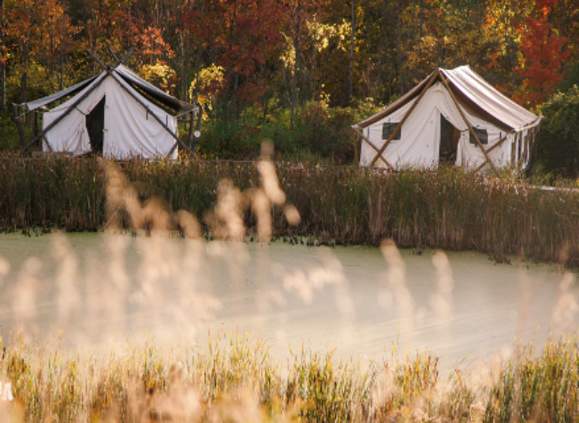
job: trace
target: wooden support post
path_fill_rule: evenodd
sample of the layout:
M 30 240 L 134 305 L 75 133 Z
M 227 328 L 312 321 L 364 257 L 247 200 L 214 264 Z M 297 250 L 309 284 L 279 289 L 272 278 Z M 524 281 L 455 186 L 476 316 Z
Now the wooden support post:
M 379 157 L 383 154 L 387 147 L 394 138 L 401 130 L 402 126 L 407 119 L 421 100 L 426 92 L 432 85 L 436 79 L 437 73 L 433 72 L 430 77 L 429 80 L 415 101 L 406 113 L 401 121 L 397 125 L 395 129 L 388 138 L 379 150 L 377 154 L 371 162 L 370 167 L 374 166 Z
M 390 170 L 394 171 L 395 169 L 383 156 L 383 155 L 379 153 L 379 148 L 377 147 L 363 134 L 361 129 L 357 128 L 353 128 L 363 141 L 364 141 L 373 149 L 379 154 L 379 159 L 383 161 Z
M 18 105 L 13 104 L 13 111 L 10 117 L 17 129 L 19 141 L 19 146 L 22 152 L 26 151 L 25 146 L 25 136 L 24 129 L 23 125 L 21 121 L 22 118 L 18 110 Z
M 190 120 L 189 124 L 187 142 L 187 144 L 191 149 L 192 143 L 193 129 L 195 113 L 194 108 L 190 113 Z
M 492 151 L 504 143 L 508 137 L 509 133 L 507 133 L 502 137 L 492 146 L 487 150 L 486 151 L 487 154 L 491 153 Z M 475 169 L 475 173 L 480 171 L 486 164 L 488 162 L 484 161 L 480 166 Z
M 51 153 L 55 152 L 54 151 L 50 144 L 46 138 L 47 137 L 43 137 L 42 140 L 42 142 L 44 142 L 48 148 Z
M 195 108 L 194 108 L 192 117 L 194 118 L 195 116 L 195 112 L 197 113 L 195 127 L 197 131 L 201 131 L 202 120 L 203 116 L 203 109 L 201 104 L 197 102 L 196 103 Z M 192 142 L 191 148 L 191 152 L 193 152 L 195 148 L 195 146 L 199 143 L 199 139 L 197 139 L 194 144 Z
M 466 116 L 463 110 L 455 96 L 444 74 L 437 69 L 437 73 L 440 75 L 441 79 L 459 112 L 464 122 L 468 127 L 470 133 L 474 138 L 478 146 L 483 153 L 486 159 L 485 163 L 483 163 L 483 167 L 487 161 L 491 167 L 496 175 L 499 176 L 498 172 L 492 161 L 488 155 L 484 147 Z

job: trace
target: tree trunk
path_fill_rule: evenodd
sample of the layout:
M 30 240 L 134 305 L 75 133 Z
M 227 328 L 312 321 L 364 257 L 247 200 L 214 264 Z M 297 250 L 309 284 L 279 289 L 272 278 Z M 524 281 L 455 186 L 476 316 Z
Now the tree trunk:
M 26 145 L 24 128 L 21 120 L 17 115 L 17 110 L 15 109 L 13 113 L 11 115 L 11 119 L 12 121 L 15 125 L 17 129 L 19 141 L 19 147 L 23 153 Z
M 0 113 L 6 112 L 7 99 L 6 98 L 6 64 L 2 61 L 0 64 Z M 2 30 L 4 23 L 4 0 L 0 0 L 0 38 L 3 39 L 4 35 Z
M 351 106 L 354 96 L 354 84 L 353 80 L 354 76 L 354 53 L 356 33 L 356 0 L 351 0 L 351 37 L 350 41 L 349 64 L 349 76 L 348 74 L 349 94 L 348 102 Z
M 1 63 L 0 66 L 0 113 L 2 113 L 6 112 L 7 101 L 6 94 L 6 67 L 5 63 Z

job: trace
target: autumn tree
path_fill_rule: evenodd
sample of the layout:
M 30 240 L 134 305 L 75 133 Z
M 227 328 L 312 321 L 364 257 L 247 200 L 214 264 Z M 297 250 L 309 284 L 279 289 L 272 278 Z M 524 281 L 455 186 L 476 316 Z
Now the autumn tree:
M 200 46 L 204 49 L 205 61 L 207 65 L 214 64 L 224 68 L 225 84 L 221 102 L 225 110 L 238 115 L 244 105 L 251 104 L 266 95 L 282 46 L 283 39 L 280 30 L 284 25 L 286 16 L 284 4 L 277 0 L 211 0 L 194 4 L 187 15 L 187 22 Z
M 18 93 L 12 93 L 14 100 L 21 102 L 30 98 L 29 86 L 31 86 L 35 93 L 43 92 L 55 88 L 61 88 L 68 82 L 66 68 L 67 57 L 75 47 L 74 36 L 78 29 L 72 24 L 60 0 L 48 0 L 39 3 L 33 0 L 6 0 L 4 5 L 5 11 L 4 26 L 3 30 L 4 36 L 5 61 L 10 73 L 10 79 L 18 79 L 18 83 L 12 85 L 18 88 Z M 29 81 L 32 76 L 33 80 Z
M 558 0 L 536 0 L 535 9 L 531 15 L 526 19 L 525 26 L 521 29 L 522 33 L 521 50 L 523 58 L 522 63 L 516 69 L 523 79 L 522 85 L 517 92 L 517 98 L 524 103 L 533 105 L 545 100 L 554 90 L 563 78 L 563 70 L 565 62 L 570 57 L 570 52 L 567 48 L 568 39 L 564 36 L 559 35 L 558 31 L 554 28 L 550 18 Z

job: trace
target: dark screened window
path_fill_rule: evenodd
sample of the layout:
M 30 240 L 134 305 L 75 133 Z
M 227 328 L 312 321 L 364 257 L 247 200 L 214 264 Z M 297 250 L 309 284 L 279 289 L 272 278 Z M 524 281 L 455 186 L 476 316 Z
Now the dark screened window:
M 396 127 L 400 124 L 397 122 L 388 122 L 383 124 L 382 139 L 387 141 L 396 129 Z M 401 132 L 401 128 L 400 128 L 392 140 L 400 140 Z
M 481 144 L 485 145 L 488 144 L 488 134 L 487 130 L 483 129 L 473 128 L 473 129 L 477 136 Z M 475 138 L 471 132 L 470 134 L 470 143 L 476 145 L 477 143 Z

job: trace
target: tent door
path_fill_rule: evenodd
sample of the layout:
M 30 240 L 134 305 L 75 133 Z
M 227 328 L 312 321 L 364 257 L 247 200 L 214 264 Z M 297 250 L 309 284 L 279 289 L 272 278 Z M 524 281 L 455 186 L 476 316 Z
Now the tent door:
M 440 136 L 439 159 L 439 164 L 445 164 L 452 165 L 456 164 L 458 144 L 460 137 L 460 131 L 456 128 L 441 114 L 440 117 Z
M 100 155 L 103 153 L 104 133 L 104 127 L 105 109 L 106 97 L 103 96 L 99 103 L 86 115 L 86 125 L 89 137 L 92 152 Z

